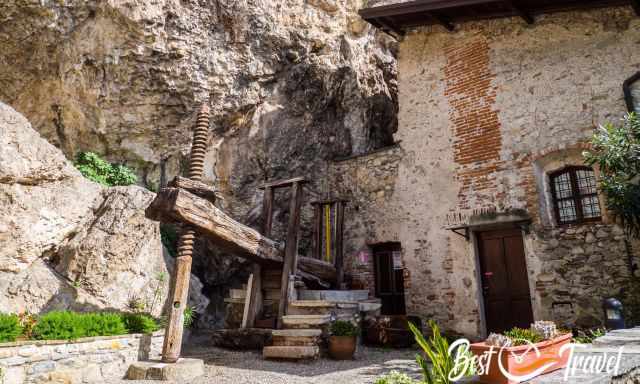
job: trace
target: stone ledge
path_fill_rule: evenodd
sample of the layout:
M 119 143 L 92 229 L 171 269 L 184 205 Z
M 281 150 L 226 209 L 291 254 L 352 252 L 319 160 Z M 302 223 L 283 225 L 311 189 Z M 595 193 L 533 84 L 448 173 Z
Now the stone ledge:
M 153 337 L 164 335 L 164 329 L 150 334 L 129 334 L 109 336 L 101 336 L 87 337 L 69 340 L 29 340 L 10 342 L 0 343 L 0 348 L 11 347 L 17 347 L 30 345 L 39 346 L 51 345 L 72 344 L 87 343 L 97 341 L 111 340 L 129 338 L 139 338 L 149 335 Z
M 145 361 L 132 363 L 127 371 L 126 379 L 131 380 L 149 380 L 176 381 L 180 383 L 205 375 L 203 359 L 181 358 L 175 363 L 163 363 L 159 361 Z

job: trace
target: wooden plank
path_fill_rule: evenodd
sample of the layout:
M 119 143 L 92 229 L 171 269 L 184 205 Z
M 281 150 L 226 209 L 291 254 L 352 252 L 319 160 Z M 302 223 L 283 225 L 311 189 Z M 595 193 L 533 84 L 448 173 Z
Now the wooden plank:
M 272 187 L 266 187 L 263 198 L 263 213 L 262 211 L 263 219 L 263 223 L 262 234 L 265 236 L 270 237 L 271 235 L 273 215 L 273 211 L 274 195 Z
M 146 210 L 146 217 L 153 220 L 165 222 L 180 222 L 191 225 L 200 232 L 215 242 L 217 246 L 237 255 L 259 263 L 282 263 L 282 249 L 278 243 L 262 235 L 255 230 L 239 223 L 230 217 L 210 202 L 182 189 L 168 188 L 162 190 L 157 194 L 155 199 Z
M 284 250 L 278 243 L 259 233 L 253 229 L 235 221 L 207 200 L 198 197 L 185 190 L 172 188 L 168 188 L 160 191 L 154 200 L 146 210 L 146 217 L 152 220 L 166 222 L 181 222 L 190 226 L 203 235 L 210 239 L 218 246 L 238 256 L 243 257 L 261 264 L 276 268 L 283 263 L 284 255 Z M 324 280 L 332 282 L 336 280 L 336 271 L 333 265 L 307 257 L 298 257 L 299 268 Z
M 199 181 L 195 181 L 190 179 L 179 176 L 177 176 L 169 183 L 169 187 L 176 188 L 181 188 L 186 190 L 195 195 L 203 198 L 213 202 L 217 199 L 223 199 L 219 192 L 213 187 Z
M 307 183 L 308 181 L 303 177 L 297 177 L 295 178 L 279 180 L 268 182 L 259 187 L 260 189 L 264 189 L 270 187 L 275 189 L 280 188 L 289 187 L 294 185 L 297 184 Z
M 278 328 L 282 328 L 282 319 L 285 314 L 289 297 L 290 283 L 290 276 L 296 272 L 297 266 L 297 252 L 300 217 L 300 213 L 303 191 L 303 184 L 300 182 L 294 182 L 292 186 L 289 213 L 289 220 L 287 230 L 287 234 L 281 282 L 281 297 L 278 310 Z
M 344 281 L 343 240 L 344 222 L 344 202 L 336 202 L 336 224 L 335 247 L 335 265 L 337 274 L 336 283 L 337 289 L 342 289 L 342 284 Z
M 243 312 L 243 316 L 241 324 L 241 328 L 248 328 L 249 319 L 251 303 L 251 298 L 250 296 L 245 299 L 245 302 Z M 251 274 L 248 280 L 247 288 L 247 292 L 251 292 L 253 290 L 253 286 L 254 274 Z M 253 322 L 253 318 L 252 321 L 250 322 Z
M 298 269 L 318 277 L 326 281 L 331 282 L 335 282 L 337 278 L 337 273 L 336 269 L 334 265 L 321 260 L 302 256 L 298 256 Z

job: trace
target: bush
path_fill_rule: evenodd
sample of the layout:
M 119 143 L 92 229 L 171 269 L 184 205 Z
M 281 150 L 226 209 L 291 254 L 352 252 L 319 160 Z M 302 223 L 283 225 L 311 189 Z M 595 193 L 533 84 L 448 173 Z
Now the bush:
M 173 224 L 160 223 L 160 229 L 161 241 L 162 243 L 169 253 L 170 256 L 174 258 L 177 257 L 177 252 L 179 236 L 177 230 Z
M 351 337 L 359 335 L 359 330 L 357 326 L 348 321 L 338 320 L 331 324 L 330 331 L 332 336 L 346 336 Z
M 20 325 L 20 321 L 18 315 L 0 314 L 0 342 L 12 342 L 16 340 L 16 338 L 22 334 L 22 328 Z
M 96 154 L 92 152 L 82 152 L 77 155 L 74 165 L 81 172 L 83 176 L 93 181 L 106 186 L 124 186 L 136 183 L 137 178 L 133 171 L 125 166 L 121 165 L 112 164 L 102 159 Z
M 151 333 L 156 331 L 160 328 L 157 323 L 150 315 L 146 314 L 133 313 L 131 314 L 123 314 L 122 317 L 126 328 L 129 333 L 141 333 L 146 334 Z
M 605 335 L 607 330 L 604 328 L 594 328 L 596 329 L 580 330 L 577 331 L 577 335 L 573 337 L 573 342 L 579 344 L 590 344 L 597 338 Z
M 375 384 L 419 384 L 406 374 L 395 371 L 391 371 L 390 373 L 382 377 L 378 378 L 375 382 Z
M 623 225 L 629 235 L 640 237 L 640 137 L 640 118 L 634 112 L 625 116 L 621 125 L 606 124 L 600 127 L 591 142 L 593 149 L 584 153 L 588 165 L 598 165 L 601 173 L 599 185 L 601 190 L 606 196 L 607 207 Z
M 530 330 L 531 329 L 524 329 L 515 327 L 510 330 L 503 333 L 512 340 L 512 345 L 517 346 L 524 345 L 529 343 L 535 343 L 543 341 L 543 337 L 539 334 Z
M 84 337 L 99 336 L 109 336 L 126 334 L 127 330 L 121 315 L 113 313 L 77 313 L 66 311 L 52 311 L 40 317 L 33 330 L 33 334 L 34 338 L 42 340 L 70 340 Z

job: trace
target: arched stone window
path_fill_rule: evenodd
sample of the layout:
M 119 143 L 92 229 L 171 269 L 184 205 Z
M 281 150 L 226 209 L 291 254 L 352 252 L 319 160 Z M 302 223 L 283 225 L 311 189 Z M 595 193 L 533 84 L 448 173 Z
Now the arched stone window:
M 597 184 L 594 169 L 584 166 L 568 166 L 549 175 L 551 191 L 556 221 L 560 225 L 571 224 L 601 220 L 602 214 L 599 200 L 597 192 Z

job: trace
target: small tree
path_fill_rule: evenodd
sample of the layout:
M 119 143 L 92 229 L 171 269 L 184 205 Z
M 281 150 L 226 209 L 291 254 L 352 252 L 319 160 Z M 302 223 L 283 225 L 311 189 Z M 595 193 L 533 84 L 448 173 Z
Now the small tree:
M 628 235 L 640 237 L 640 118 L 634 113 L 630 113 L 622 119 L 622 124 L 618 125 L 608 123 L 600 127 L 592 139 L 592 150 L 583 153 L 589 165 L 598 165 L 601 173 L 600 188 L 606 197 L 607 208 L 625 228 Z

